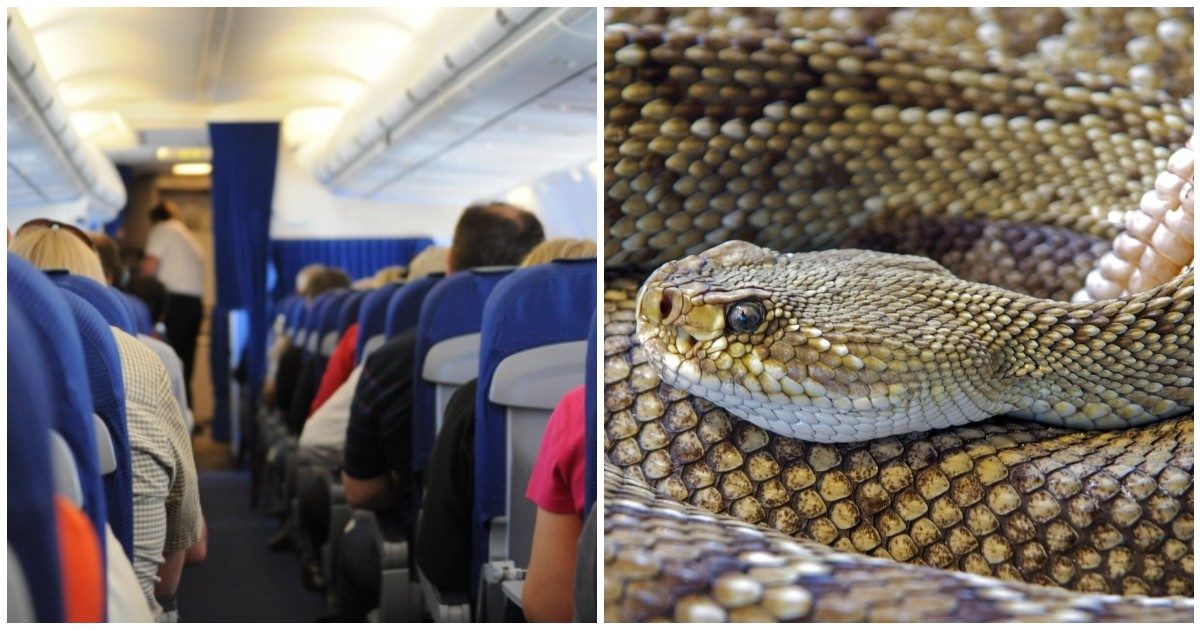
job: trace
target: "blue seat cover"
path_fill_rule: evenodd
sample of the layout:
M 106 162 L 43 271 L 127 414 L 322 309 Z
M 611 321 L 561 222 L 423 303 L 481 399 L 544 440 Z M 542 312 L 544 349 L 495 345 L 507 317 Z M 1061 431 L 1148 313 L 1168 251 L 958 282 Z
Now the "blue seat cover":
M 117 294 L 108 287 L 88 278 L 59 271 L 51 271 L 46 274 L 51 277 L 57 285 L 79 296 L 97 309 L 105 321 L 127 333 L 137 335 L 136 328 L 128 306 Z
M 116 458 L 116 471 L 102 477 L 106 502 L 106 511 L 108 522 L 127 555 L 132 561 L 133 551 L 132 479 L 131 450 L 128 435 L 126 411 L 126 397 L 119 351 L 111 329 L 96 309 L 80 297 L 63 289 L 63 295 L 69 306 L 80 334 L 94 410 L 100 416 L 112 437 Z
M 133 308 L 135 315 L 135 322 L 137 329 L 140 334 L 151 335 L 153 332 L 154 324 L 152 315 L 148 306 L 140 297 L 126 293 L 121 293 Z
M 371 337 L 384 333 L 385 323 L 389 302 L 393 295 L 404 285 L 396 284 L 390 284 L 370 292 L 364 297 L 358 316 L 359 332 L 355 350 L 355 357 L 356 363 L 361 363 L 363 359 L 363 347 Z
M 447 339 L 480 332 L 485 302 L 498 283 L 513 272 L 512 268 L 481 271 L 473 270 L 451 274 L 430 289 L 421 306 L 414 355 L 412 426 L 412 463 L 414 471 L 423 471 L 432 449 L 436 436 L 435 401 L 435 385 L 422 377 L 425 355 L 434 344 Z
M 585 478 L 585 514 L 595 503 L 597 492 L 596 462 L 597 452 L 596 436 L 597 430 L 597 373 L 596 364 L 597 350 L 596 313 L 593 314 L 589 330 L 587 350 L 585 409 L 586 418 L 585 435 L 585 450 L 586 466 L 584 474 Z
M 51 376 L 43 357 L 51 351 L 40 346 L 38 336 L 19 305 L 15 304 L 10 294 L 8 313 L 7 486 L 7 541 L 15 553 L 26 578 L 33 601 L 36 618 L 38 622 L 63 622 L 63 608 L 56 514 L 53 502 L 54 486 L 49 442 L 50 420 L 55 412 L 55 403 L 51 398 Z M 10 270 L 14 258 L 9 255 Z
M 37 340 L 43 347 L 42 360 L 52 378 L 46 386 L 55 407 L 50 426 L 61 435 L 68 445 L 78 467 L 83 495 L 83 507 L 94 527 L 99 541 L 105 540 L 106 504 L 101 480 L 92 418 L 93 406 L 80 335 L 63 295 L 44 274 L 16 256 L 8 254 L 8 291 L 10 312 L 18 308 L 24 312 Z M 97 282 L 86 280 L 92 285 L 101 287 Z
M 359 312 L 363 302 L 369 292 L 367 291 L 355 291 L 348 296 L 342 303 L 341 309 L 338 318 L 336 329 L 343 332 L 354 323 L 358 321 Z
M 489 298 L 483 313 L 476 409 L 472 584 L 477 584 L 480 567 L 486 558 L 487 533 L 486 524 L 491 518 L 506 513 L 506 424 L 504 407 L 491 402 L 489 396 L 493 374 L 502 360 L 514 354 L 537 347 L 587 339 L 596 309 L 596 259 L 556 261 L 516 271 L 499 283 Z
M 444 274 L 436 274 L 417 279 L 407 283 L 394 293 L 387 306 L 384 329 L 386 338 L 391 339 L 397 335 L 417 325 L 422 305 L 430 290 L 445 277 Z

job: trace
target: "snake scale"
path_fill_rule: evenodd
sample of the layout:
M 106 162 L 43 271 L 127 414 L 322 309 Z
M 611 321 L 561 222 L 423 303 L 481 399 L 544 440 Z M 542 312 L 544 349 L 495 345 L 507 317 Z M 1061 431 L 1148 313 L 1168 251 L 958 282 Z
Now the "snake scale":
M 605 503 L 605 620 L 809 621 L 1190 620 L 1193 615 L 1192 222 L 1193 184 L 1192 15 L 1190 10 L 609 9 L 604 49 L 606 278 L 604 311 Z M 905 421 L 885 430 L 869 424 L 870 412 L 902 408 Z M 836 248 L 886 251 L 900 256 L 822 251 Z M 958 363 L 944 374 L 925 371 L 930 363 Z M 888 321 L 873 315 L 891 308 L 908 314 Z M 853 416 L 858 428 L 839 427 L 836 420 Z

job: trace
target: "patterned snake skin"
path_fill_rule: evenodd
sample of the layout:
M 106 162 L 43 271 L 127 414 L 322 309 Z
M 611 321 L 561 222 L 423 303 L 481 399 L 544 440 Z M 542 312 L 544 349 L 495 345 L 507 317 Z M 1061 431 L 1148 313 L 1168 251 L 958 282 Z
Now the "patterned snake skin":
M 1190 620 L 1193 614 L 1193 422 L 1190 414 L 1126 430 L 1081 431 L 1007 419 L 857 442 L 822 444 L 771 433 L 664 381 L 635 336 L 636 294 L 650 269 L 736 239 L 786 252 L 855 247 L 929 256 L 958 277 L 1060 302 L 1083 290 L 1087 273 L 1105 268 L 1103 289 L 1115 295 L 1191 262 L 1192 160 L 1172 156 L 1192 135 L 1191 12 L 1011 10 L 611 11 L 605 45 L 606 280 L 604 365 L 606 422 L 605 619 L 610 620 Z M 1146 309 L 1178 314 L 1148 342 L 1188 348 L 1187 371 L 1174 376 L 1179 410 L 1191 409 L 1191 271 L 1169 298 Z M 1144 252 L 1121 243 L 1120 237 L 1140 239 Z M 1033 35 L 1016 37 L 1018 23 Z

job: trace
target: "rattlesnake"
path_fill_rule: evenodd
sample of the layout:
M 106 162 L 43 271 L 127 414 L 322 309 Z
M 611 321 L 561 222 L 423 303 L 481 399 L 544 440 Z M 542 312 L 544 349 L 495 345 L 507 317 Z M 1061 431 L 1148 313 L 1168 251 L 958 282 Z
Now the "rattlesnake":
M 861 11 L 798 10 L 726 12 L 632 10 L 611 12 L 605 40 L 606 293 L 605 306 L 605 619 L 807 619 L 812 620 L 1191 619 L 1193 552 L 1191 270 L 1191 260 L 1192 151 L 1181 149 L 1193 131 L 1191 70 L 1191 14 L 1147 11 Z M 776 255 L 733 239 L 788 253 L 852 246 L 934 257 L 890 259 L 935 279 L 952 276 L 996 286 L 971 293 L 1033 311 L 1013 334 L 1027 351 L 962 362 L 955 380 L 917 378 L 906 383 L 973 409 L 967 414 L 909 407 L 901 435 L 872 439 L 865 423 L 830 445 L 767 432 L 737 416 L 796 428 L 798 415 L 777 394 L 825 399 L 830 408 L 813 427 L 838 418 L 834 405 L 896 407 L 869 384 L 794 378 L 783 392 L 779 378 L 800 347 L 810 349 L 822 376 L 836 377 L 829 355 L 851 371 L 898 359 L 862 351 L 887 332 L 824 322 L 775 349 L 786 360 L 770 366 L 771 351 L 744 337 L 736 375 L 745 393 L 722 381 L 733 364 L 720 353 L 674 377 L 659 348 L 642 347 L 635 336 L 638 286 L 658 265 L 716 248 L 708 257 L 675 263 L 659 274 L 707 269 L 719 258 L 768 257 L 780 264 L 821 254 Z M 687 339 L 663 336 L 661 345 L 680 352 L 712 343 L 731 318 L 756 329 L 768 308 L 729 312 L 730 305 L 764 298 L 740 284 L 710 309 L 683 272 L 677 284 L 647 284 L 650 321 L 686 322 Z M 1054 381 L 1063 399 L 990 408 L 983 393 L 1004 378 Z M 1142 385 L 1122 391 L 1122 403 L 1084 396 L 1065 370 L 1109 376 L 1124 370 Z M 946 305 L 943 316 L 979 315 L 952 307 L 969 291 L 932 286 L 922 298 Z M 1060 429 L 1007 418 L 939 429 L 997 412 L 1022 413 L 1068 426 Z M 1138 328 L 1117 363 L 1088 352 L 1114 344 L 1118 329 Z M 1166 283 L 1156 294 L 1100 304 L 1144 303 L 1130 309 L 1064 302 L 1142 292 Z M 664 381 L 655 363 L 678 385 L 700 383 L 732 401 L 706 401 Z M 1037 361 L 1039 343 L 1065 353 L 1080 343 L 1071 361 Z M 755 388 L 763 398 L 752 408 L 733 403 Z M 1108 429 L 1165 415 L 1174 418 L 1132 429 Z M 986 364 L 991 383 L 963 370 Z M 928 325 L 929 340 L 944 332 L 946 320 Z M 1015 23 L 1028 25 L 1033 38 L 1011 35 Z M 697 307 L 691 320 L 682 317 L 681 299 Z M 876 292 L 892 287 L 875 271 Z M 1101 431 L 1078 431 L 1080 420 Z

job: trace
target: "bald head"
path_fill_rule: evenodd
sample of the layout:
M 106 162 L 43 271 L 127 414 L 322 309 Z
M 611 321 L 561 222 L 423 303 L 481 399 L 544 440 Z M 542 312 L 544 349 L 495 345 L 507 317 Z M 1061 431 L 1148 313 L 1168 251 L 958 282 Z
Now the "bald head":
M 494 202 L 487 204 L 473 205 L 464 210 L 457 223 L 449 257 L 449 271 L 460 271 L 478 267 L 518 265 L 527 253 L 545 238 L 541 223 L 531 212 L 506 203 Z

